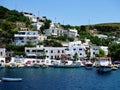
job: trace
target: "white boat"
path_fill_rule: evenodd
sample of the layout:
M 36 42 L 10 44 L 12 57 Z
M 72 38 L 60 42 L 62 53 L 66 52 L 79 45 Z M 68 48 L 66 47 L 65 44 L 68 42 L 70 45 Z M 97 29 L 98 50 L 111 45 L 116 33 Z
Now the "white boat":
M 22 81 L 22 78 L 8 78 L 4 77 L 3 76 L 2 81 L 13 82 Z
M 93 63 L 89 61 L 88 60 L 85 64 L 85 68 L 90 70 L 91 69 L 93 68 Z
M 65 63 L 60 63 L 52 65 L 52 67 L 57 68 L 80 68 L 82 66 L 78 63 L 73 63 L 69 64 Z
M 105 73 L 113 71 L 112 70 L 111 65 L 112 61 L 111 63 L 111 57 L 103 56 L 105 57 L 99 57 L 98 63 L 99 61 L 98 65 L 97 70 L 98 73 Z

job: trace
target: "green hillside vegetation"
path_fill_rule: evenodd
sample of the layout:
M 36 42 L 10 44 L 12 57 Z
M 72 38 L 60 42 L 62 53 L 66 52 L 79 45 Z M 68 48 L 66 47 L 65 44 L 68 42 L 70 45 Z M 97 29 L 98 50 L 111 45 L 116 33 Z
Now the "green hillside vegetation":
M 13 40 L 15 32 L 16 33 L 18 33 L 18 31 L 16 27 L 17 27 L 16 24 L 16 22 L 21 22 L 25 23 L 27 27 L 30 25 L 31 25 L 31 23 L 29 19 L 29 18 L 26 17 L 21 13 L 15 10 L 10 10 L 2 6 L 0 6 L 0 45 L 5 45 L 11 43 Z
M 120 23 L 103 23 L 101 24 L 97 24 L 95 25 L 105 26 L 109 26 L 118 27 L 120 31 Z
M 5 20 L 10 22 L 14 22 L 13 23 L 20 21 L 18 22 L 22 22 L 26 23 L 26 26 L 30 25 L 31 23 L 29 19 L 30 18 L 25 17 L 22 13 L 23 12 L 19 12 L 15 10 L 10 10 L 2 6 L 0 6 L 0 20 Z
M 113 35 L 112 36 L 120 37 L 120 23 L 102 23 L 104 24 L 100 24 L 92 25 L 91 24 L 90 29 L 97 29 L 99 33 L 108 35 L 109 36 Z
M 103 24 L 87 25 L 76 26 L 68 25 L 61 25 L 62 28 L 66 30 L 70 28 L 70 29 L 74 29 L 74 28 L 78 30 L 78 35 L 79 33 L 78 40 L 81 40 L 83 43 L 86 38 L 91 40 L 91 43 L 100 46 L 109 46 L 109 47 L 109 51 L 112 52 L 114 49 L 114 52 L 112 53 L 109 53 L 111 57 L 118 59 L 120 55 L 119 56 L 120 50 L 118 49 L 119 45 L 115 46 L 112 44 L 112 41 L 116 40 L 112 38 L 105 39 L 101 39 L 95 36 L 92 35 L 95 34 L 104 34 L 110 36 L 115 36 L 120 38 L 120 23 L 101 23 Z M 26 46 L 19 46 L 11 45 L 14 40 L 14 34 L 18 33 L 18 28 L 19 28 L 16 24 L 17 22 L 24 23 L 25 25 L 25 27 L 27 27 L 31 28 L 32 22 L 28 19 L 30 18 L 25 17 L 22 13 L 15 10 L 10 10 L 2 6 L 0 6 L 0 46 L 6 46 L 6 50 L 9 51 L 13 51 L 13 54 L 18 55 L 24 55 L 24 47 Z M 47 46 L 60 47 L 62 46 L 61 41 L 73 41 L 76 39 L 72 38 L 69 38 L 65 36 L 60 36 L 56 37 L 52 36 L 48 36 L 48 40 L 42 41 L 44 42 L 39 42 L 40 46 L 42 43 L 42 45 Z M 44 30 L 49 28 L 52 21 L 46 18 L 45 23 L 43 20 L 44 24 L 40 29 L 39 32 L 40 33 L 44 34 Z M 118 47 L 115 50 L 114 47 Z M 30 46 L 29 43 L 28 46 Z M 112 45 L 110 46 L 108 45 Z

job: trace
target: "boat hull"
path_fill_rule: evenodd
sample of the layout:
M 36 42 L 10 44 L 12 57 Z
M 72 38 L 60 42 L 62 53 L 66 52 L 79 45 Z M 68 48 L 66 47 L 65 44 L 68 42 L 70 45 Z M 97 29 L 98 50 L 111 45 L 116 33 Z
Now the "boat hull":
M 78 65 L 54 65 L 51 67 L 58 68 L 80 68 L 82 66 Z
M 2 78 L 2 81 L 9 82 L 17 82 L 22 81 L 22 78 Z
M 97 70 L 98 73 L 107 73 L 112 71 L 111 67 L 98 67 Z

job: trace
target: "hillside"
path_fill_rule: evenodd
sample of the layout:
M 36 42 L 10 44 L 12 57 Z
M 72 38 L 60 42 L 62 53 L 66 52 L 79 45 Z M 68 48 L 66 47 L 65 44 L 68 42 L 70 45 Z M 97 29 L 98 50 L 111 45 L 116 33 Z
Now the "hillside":
M 22 13 L 15 10 L 10 10 L 2 6 L 0 6 L 0 34 L 1 32 L 0 37 L 0 45 L 4 44 L 5 45 L 11 43 L 14 39 L 14 34 L 17 33 L 18 33 L 17 27 L 18 28 L 16 24 L 18 22 L 24 23 L 25 25 L 25 27 L 31 27 L 31 20 L 30 22 L 29 18 L 25 17 Z M 94 35 L 89 33 L 91 33 L 90 30 L 93 30 L 93 32 L 95 28 L 96 29 L 98 34 L 107 34 L 105 35 L 120 37 L 120 23 L 100 23 L 102 24 L 88 25 L 76 26 L 66 25 L 62 25 L 60 26 L 64 29 L 72 28 L 72 29 L 76 28 L 78 31 L 79 36 L 80 40 L 84 40 L 85 37 L 90 38 L 91 36 L 89 35 Z M 45 25 L 40 28 L 41 33 L 43 33 L 46 28 L 49 28 L 50 24 L 53 21 L 49 20 L 45 20 L 47 21 L 43 24 Z
M 98 34 L 105 34 L 109 36 L 113 35 L 112 36 L 120 37 L 120 23 L 100 23 L 102 24 L 88 25 L 84 26 L 88 29 L 90 29 L 87 31 L 91 30 L 95 30 L 96 29 Z
M 30 18 L 25 17 L 22 13 L 15 10 L 10 10 L 2 6 L 0 6 L 0 34 L 1 32 L 0 37 L 0 45 L 5 45 L 11 43 L 12 40 L 13 42 L 14 34 L 18 32 L 19 31 L 15 28 L 17 28 L 17 24 L 16 23 L 18 22 L 25 23 L 25 26 L 29 26 L 31 23 L 29 19 Z
M 120 29 L 120 23 L 102 23 L 100 24 L 95 24 L 97 25 L 104 26 L 108 26 L 119 27 L 119 31 Z

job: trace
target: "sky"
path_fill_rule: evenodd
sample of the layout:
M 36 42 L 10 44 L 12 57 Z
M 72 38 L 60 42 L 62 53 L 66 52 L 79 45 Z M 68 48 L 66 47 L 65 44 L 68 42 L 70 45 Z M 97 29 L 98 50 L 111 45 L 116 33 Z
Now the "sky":
M 66 25 L 66 24 L 73 25 L 81 25 L 96 24 L 103 23 L 116 22 L 120 22 L 120 0 L 0 0 L 0 6 L 3 6 L 11 10 L 18 10 L 20 12 L 29 12 L 35 14 L 35 15 L 40 17 L 45 16 L 49 19 L 56 23 L 60 23 Z

